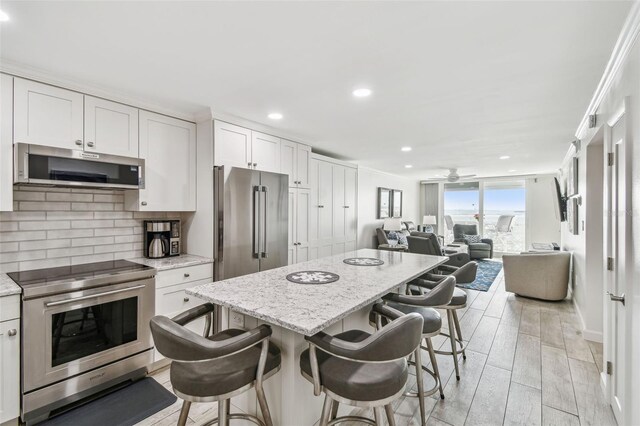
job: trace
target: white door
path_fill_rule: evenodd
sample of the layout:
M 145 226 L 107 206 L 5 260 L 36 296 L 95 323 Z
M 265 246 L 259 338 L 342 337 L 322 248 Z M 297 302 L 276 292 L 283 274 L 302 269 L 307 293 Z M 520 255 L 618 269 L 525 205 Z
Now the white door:
M 282 139 L 280 145 L 280 173 L 285 174 L 289 176 L 289 187 L 297 187 L 297 169 L 296 165 L 297 155 L 297 143 Z
M 278 173 L 280 172 L 280 139 L 273 136 L 257 132 L 252 132 L 251 155 L 251 159 L 253 168 L 259 170 Z
M 608 256 L 613 259 L 613 270 L 607 273 L 609 300 L 606 306 L 608 313 L 608 360 L 611 364 L 612 372 L 609 385 L 610 393 L 610 402 L 618 424 L 627 424 L 625 417 L 627 410 L 626 401 L 628 394 L 627 383 L 628 373 L 625 369 L 631 365 L 627 358 L 628 342 L 632 342 L 632 337 L 629 332 L 630 328 L 627 322 L 628 315 L 627 308 L 622 299 L 628 291 L 625 271 L 631 266 L 629 253 L 631 232 L 629 228 L 630 223 L 628 212 L 631 207 L 630 186 L 628 179 L 630 172 L 627 148 L 629 140 L 626 125 L 627 117 L 625 113 L 611 126 L 610 139 L 608 146 L 609 152 L 613 154 L 613 164 L 610 168 L 609 183 L 608 187 L 610 196 L 608 201 L 610 208 L 610 221 L 607 231 L 609 237 L 607 242 L 608 248 Z
M 227 123 L 219 121 L 215 121 L 214 126 L 214 164 L 220 166 L 250 168 L 251 158 L 251 130 Z
M 310 169 L 311 151 L 311 147 L 306 145 L 297 144 L 296 156 L 297 156 L 296 162 L 297 170 L 296 177 L 298 181 L 298 187 L 305 188 L 310 188 Z
M 20 319 L 11 320 L 0 322 L 0 424 L 16 419 L 20 413 Z
M 296 208 L 296 190 L 290 187 L 288 194 L 288 253 L 288 264 L 290 265 L 296 263 L 296 214 L 295 216 Z
M 126 105 L 89 96 L 85 96 L 84 103 L 84 130 L 85 150 L 114 155 L 130 157 L 138 157 L 138 109 Z
M 15 78 L 14 83 L 14 143 L 27 143 L 69 149 L 83 149 L 83 94 L 19 78 Z
M 310 260 L 310 237 L 311 215 L 310 215 L 312 207 L 311 200 L 311 191 L 308 189 L 296 189 L 296 240 L 297 246 L 296 263 L 298 263 Z
M 357 170 L 352 168 L 345 168 L 345 224 L 346 228 L 345 235 L 346 241 L 355 242 L 357 235 Z
M 140 210 L 151 211 L 195 211 L 196 207 L 196 128 L 195 124 L 177 119 L 145 111 L 140 111 L 140 158 L 145 159 L 145 189 L 139 191 Z
M 324 161 L 318 161 L 318 203 L 317 207 L 318 211 L 318 240 L 331 240 L 333 237 L 333 227 L 332 211 L 333 207 L 332 182 L 333 179 L 332 164 Z
M 337 165 L 333 165 L 333 237 L 336 241 L 343 242 L 345 237 L 345 210 L 347 210 L 345 206 L 345 167 Z

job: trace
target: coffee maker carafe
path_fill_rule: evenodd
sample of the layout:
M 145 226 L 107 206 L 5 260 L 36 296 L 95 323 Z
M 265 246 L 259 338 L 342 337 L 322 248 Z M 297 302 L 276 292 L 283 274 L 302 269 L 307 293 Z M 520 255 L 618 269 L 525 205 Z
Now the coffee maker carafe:
M 149 258 L 161 258 L 171 256 L 175 256 L 180 254 L 180 220 L 169 220 L 167 221 L 144 221 L 144 232 L 145 236 L 144 247 L 145 256 Z

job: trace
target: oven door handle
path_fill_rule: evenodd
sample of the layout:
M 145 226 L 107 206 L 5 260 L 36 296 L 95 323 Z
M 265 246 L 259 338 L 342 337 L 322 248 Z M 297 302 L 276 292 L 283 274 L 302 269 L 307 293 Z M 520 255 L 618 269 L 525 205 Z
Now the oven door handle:
M 48 307 L 56 306 L 75 302 L 94 298 L 126 292 L 143 288 L 146 286 L 144 285 L 137 285 L 139 286 L 134 286 L 121 289 L 104 292 L 90 295 L 72 298 L 51 302 L 46 303 L 45 306 Z

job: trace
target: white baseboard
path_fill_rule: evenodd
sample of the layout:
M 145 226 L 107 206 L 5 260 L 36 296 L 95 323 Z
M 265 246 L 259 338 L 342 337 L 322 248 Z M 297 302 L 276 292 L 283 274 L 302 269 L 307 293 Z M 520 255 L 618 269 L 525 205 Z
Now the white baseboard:
M 573 304 L 575 308 L 579 318 L 581 326 L 582 335 L 584 339 L 590 341 L 599 343 L 603 343 L 603 332 L 599 331 L 590 330 L 586 328 L 584 319 L 579 307 L 574 298 L 573 300 Z

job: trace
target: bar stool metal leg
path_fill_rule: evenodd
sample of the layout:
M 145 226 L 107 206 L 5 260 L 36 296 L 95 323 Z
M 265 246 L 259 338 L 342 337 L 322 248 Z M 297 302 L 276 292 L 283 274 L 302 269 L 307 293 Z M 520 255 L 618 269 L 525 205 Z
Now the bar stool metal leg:
M 419 406 L 422 424 L 426 424 L 426 417 L 424 388 L 422 367 L 421 356 L 421 345 L 415 352 L 415 357 L 416 377 L 418 389 L 418 396 Z
M 188 414 L 190 409 L 191 403 L 191 402 L 185 400 L 183 403 L 179 418 L 177 425 L 182 426 L 186 425 L 186 423 L 188 419 Z
M 332 409 L 332 399 L 327 395 L 326 394 L 323 406 L 320 420 L 319 425 L 322 426 L 327 426 L 330 419 L 330 417 Z
M 265 425 L 268 426 L 273 426 L 273 423 L 269 408 L 268 407 L 267 401 L 262 384 L 256 386 L 256 394 Z
M 396 426 L 395 419 L 392 406 L 393 405 L 389 404 L 385 406 L 385 410 L 387 417 L 387 421 L 388 419 L 389 426 Z
M 333 420 L 337 418 L 337 415 L 339 407 L 339 402 L 337 401 L 333 401 L 331 416 L 331 420 Z
M 458 339 L 462 347 L 462 351 L 463 359 L 466 360 L 465 346 L 463 340 L 462 334 L 461 333 L 461 329 L 456 309 L 452 311 L 455 326 L 455 330 L 457 335 L 457 339 Z
M 425 338 L 425 339 L 431 362 L 434 373 L 437 378 L 440 394 L 441 399 L 445 399 L 442 383 L 436 356 L 434 350 L 432 341 L 430 337 Z
M 221 426 L 228 426 L 228 418 L 229 412 L 228 407 L 227 400 L 220 400 L 218 403 L 218 425 Z
M 455 371 L 457 380 L 460 380 L 460 375 L 458 362 L 457 341 L 455 335 L 455 327 L 453 317 L 453 313 L 451 309 L 447 309 L 447 314 L 449 330 L 449 334 L 454 361 Z
M 379 406 L 374 408 L 374 412 L 375 422 L 376 426 L 383 426 L 383 408 Z

